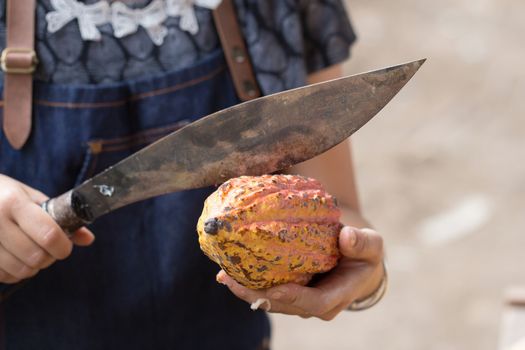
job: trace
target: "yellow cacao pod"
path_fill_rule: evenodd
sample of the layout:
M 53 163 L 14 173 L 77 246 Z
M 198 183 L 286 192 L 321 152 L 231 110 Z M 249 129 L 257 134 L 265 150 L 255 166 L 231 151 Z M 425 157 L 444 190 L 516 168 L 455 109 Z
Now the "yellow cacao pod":
M 209 258 L 220 265 L 229 275 L 242 285 L 254 289 L 268 288 L 280 284 L 291 282 L 306 285 L 314 274 L 327 272 L 337 264 L 339 258 L 338 239 L 340 228 L 340 211 L 337 207 L 336 199 L 325 191 L 317 180 L 295 175 L 265 175 L 257 177 L 245 176 L 232 179 L 224 183 L 205 200 L 203 212 L 197 224 L 200 247 Z

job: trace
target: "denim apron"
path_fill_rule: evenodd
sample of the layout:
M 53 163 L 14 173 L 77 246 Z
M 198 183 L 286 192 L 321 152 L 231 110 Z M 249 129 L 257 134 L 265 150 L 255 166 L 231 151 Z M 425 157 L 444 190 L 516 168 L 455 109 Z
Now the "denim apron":
M 96 236 L 95 244 L 85 248 L 76 247 L 68 259 L 56 263 L 22 285 L 0 287 L 3 300 L 0 304 L 0 349 L 230 349 L 267 349 L 270 330 L 268 319 L 263 311 L 251 311 L 247 304 L 233 296 L 228 289 L 214 281 L 219 268 L 200 251 L 195 227 L 205 199 L 213 189 L 207 188 L 170 194 L 124 207 L 99 219 L 90 226 Z M 33 126 L 31 138 L 21 151 L 12 150 L 0 130 L 0 172 L 36 188 L 50 196 L 55 196 L 62 193 L 163 136 L 197 119 L 238 102 L 222 51 L 217 51 L 189 68 L 153 78 L 108 85 L 78 86 L 35 83 Z

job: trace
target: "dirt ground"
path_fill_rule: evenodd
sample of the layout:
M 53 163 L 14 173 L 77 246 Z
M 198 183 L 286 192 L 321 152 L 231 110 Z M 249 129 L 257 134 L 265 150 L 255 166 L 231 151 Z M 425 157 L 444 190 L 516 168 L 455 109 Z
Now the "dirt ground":
M 498 348 L 504 292 L 509 285 L 525 284 L 525 110 L 525 2 L 518 0 L 456 0 L 426 1 L 418 0 L 378 1 L 347 0 L 348 8 L 359 37 L 345 70 L 350 74 L 426 57 L 428 61 L 401 93 L 371 122 L 354 136 L 354 151 L 361 196 L 365 214 L 385 237 L 390 275 L 390 289 L 381 304 L 366 312 L 344 314 L 330 322 L 282 316 L 274 316 L 273 350 L 312 349 L 488 350 Z

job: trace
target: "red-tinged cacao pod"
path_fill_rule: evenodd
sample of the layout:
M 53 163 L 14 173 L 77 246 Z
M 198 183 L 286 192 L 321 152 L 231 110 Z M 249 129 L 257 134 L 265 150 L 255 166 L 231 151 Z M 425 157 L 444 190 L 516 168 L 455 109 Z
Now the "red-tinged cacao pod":
M 327 272 L 337 264 L 339 258 L 338 239 L 340 228 L 340 211 L 337 207 L 336 199 L 325 191 L 317 180 L 300 176 L 286 175 L 265 175 L 257 177 L 245 176 L 231 179 L 223 184 L 207 198 L 197 228 L 201 248 L 210 259 L 217 263 L 233 278 L 241 284 L 252 289 L 268 288 L 280 284 L 291 282 L 306 285 L 314 274 Z

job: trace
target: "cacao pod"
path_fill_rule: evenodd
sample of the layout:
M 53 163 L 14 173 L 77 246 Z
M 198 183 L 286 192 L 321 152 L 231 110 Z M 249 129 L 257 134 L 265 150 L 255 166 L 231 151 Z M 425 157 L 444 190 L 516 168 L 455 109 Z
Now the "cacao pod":
M 338 238 L 341 227 L 340 221 L 340 211 L 337 207 L 336 199 L 325 191 L 317 180 L 295 175 L 265 175 L 260 177 L 244 176 L 231 179 L 223 184 L 205 200 L 203 212 L 197 224 L 200 247 L 209 258 L 220 265 L 231 277 L 244 286 L 254 289 L 268 288 L 280 284 L 291 282 L 306 285 L 314 274 L 328 271 L 336 265 L 340 256 L 338 245 Z

